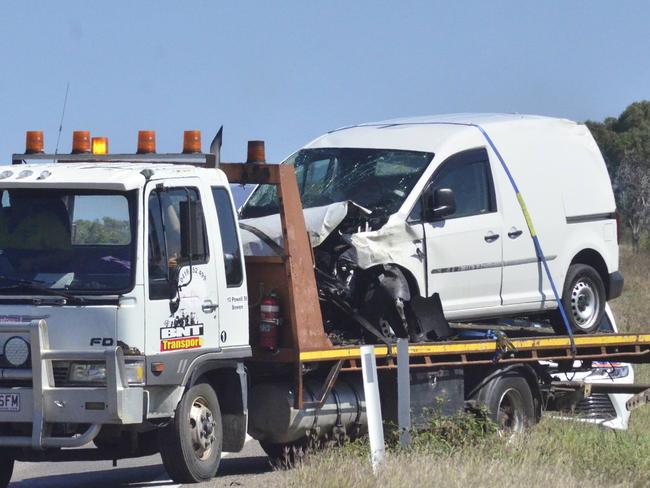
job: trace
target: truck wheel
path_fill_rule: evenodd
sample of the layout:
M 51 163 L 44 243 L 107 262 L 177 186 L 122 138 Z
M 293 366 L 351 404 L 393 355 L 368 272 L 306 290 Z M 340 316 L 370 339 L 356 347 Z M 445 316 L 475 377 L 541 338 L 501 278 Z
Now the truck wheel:
M 9 484 L 13 473 L 14 463 L 14 459 L 5 449 L 0 452 L 0 488 L 6 488 Z
M 568 270 L 562 296 L 562 303 L 573 332 L 582 333 L 592 333 L 598 329 L 605 311 L 606 299 L 605 286 L 598 272 L 590 266 L 582 264 L 572 264 Z M 552 319 L 552 324 L 555 332 L 561 335 L 566 335 L 566 329 L 560 313 L 556 309 Z
M 496 424 L 498 432 L 503 435 L 522 432 L 527 427 L 536 422 L 535 406 L 531 390 L 529 385 L 525 378 L 515 372 L 511 372 L 495 378 L 485 385 L 474 395 L 474 399 L 487 408 L 491 420 Z
M 215 476 L 220 462 L 222 446 L 222 427 L 219 403 L 214 389 L 208 383 L 197 383 L 185 392 L 176 410 L 174 419 L 171 423 L 159 431 L 160 453 L 166 470 L 175 483 L 191 483 L 209 480 Z

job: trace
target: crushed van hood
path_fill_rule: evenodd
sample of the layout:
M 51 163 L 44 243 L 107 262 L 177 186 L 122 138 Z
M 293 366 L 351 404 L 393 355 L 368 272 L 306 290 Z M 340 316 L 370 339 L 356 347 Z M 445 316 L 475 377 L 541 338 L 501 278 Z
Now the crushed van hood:
M 311 241 L 312 247 L 317 247 L 340 225 L 347 215 L 350 202 L 345 201 L 319 207 L 304 209 L 305 222 Z M 246 219 L 242 219 L 241 223 L 254 227 L 276 242 L 279 246 L 283 246 L 282 229 L 279 213 L 268 216 Z M 271 247 L 260 238 L 244 228 L 241 232 L 244 254 L 251 256 L 269 256 L 275 254 Z

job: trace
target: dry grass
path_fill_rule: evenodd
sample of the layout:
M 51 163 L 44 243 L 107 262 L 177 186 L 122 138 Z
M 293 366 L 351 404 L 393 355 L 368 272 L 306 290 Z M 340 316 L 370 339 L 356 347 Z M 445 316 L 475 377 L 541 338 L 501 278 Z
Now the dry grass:
M 613 431 L 589 424 L 545 418 L 527 433 L 514 439 L 504 440 L 493 434 L 467 438 L 439 439 L 431 435 L 427 443 L 418 443 L 416 448 L 406 451 L 393 450 L 389 454 L 379 477 L 373 477 L 369 461 L 367 444 L 358 444 L 335 450 L 329 450 L 312 457 L 308 464 L 283 474 L 287 486 L 332 487 L 350 487 L 399 486 L 494 487 L 507 485 L 533 487 L 595 486 L 638 487 L 650 486 L 650 406 L 633 413 L 628 432 Z M 650 331 L 650 254 L 633 255 L 628 248 L 622 248 L 621 268 L 626 280 L 624 295 L 612 303 L 620 331 Z M 650 382 L 650 366 L 635 366 L 637 382 Z
M 625 279 L 625 286 L 622 296 L 610 303 L 613 310 L 620 330 L 632 332 L 650 331 L 650 253 L 643 253 L 633 254 L 628 246 L 621 246 L 620 267 Z

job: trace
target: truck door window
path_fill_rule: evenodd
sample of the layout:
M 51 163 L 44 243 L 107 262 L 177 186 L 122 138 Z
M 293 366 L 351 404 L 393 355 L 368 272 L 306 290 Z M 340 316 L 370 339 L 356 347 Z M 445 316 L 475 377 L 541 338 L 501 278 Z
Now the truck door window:
M 206 263 L 209 256 L 203 211 L 198 190 L 194 188 L 166 188 L 150 192 L 149 200 L 149 233 L 148 237 L 149 247 L 148 259 L 149 281 L 149 291 L 151 299 L 168 299 L 170 295 L 169 285 L 170 281 L 170 268 L 188 264 L 190 260 L 190 250 L 182 243 L 187 242 L 192 242 L 191 260 L 193 265 Z M 188 240 L 182 237 L 191 230 L 191 236 Z
M 238 233 L 234 216 L 234 212 L 229 194 L 225 188 L 213 187 L 212 192 L 216 208 L 222 243 L 227 286 L 234 287 L 241 285 L 243 278 L 243 272 Z
M 440 188 L 449 188 L 454 192 L 456 211 L 444 219 L 466 217 L 488 213 L 496 211 L 496 201 L 488 157 L 484 149 L 466 151 L 453 155 L 442 164 L 439 171 L 435 174 L 425 193 Z M 421 200 L 420 198 L 409 216 L 409 222 L 418 222 L 422 220 Z

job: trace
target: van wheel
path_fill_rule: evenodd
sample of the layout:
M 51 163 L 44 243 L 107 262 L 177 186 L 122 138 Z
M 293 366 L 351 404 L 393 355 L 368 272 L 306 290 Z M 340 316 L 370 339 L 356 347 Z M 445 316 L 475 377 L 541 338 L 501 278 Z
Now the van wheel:
M 535 405 L 530 387 L 525 378 L 515 372 L 508 372 L 491 380 L 474 395 L 474 399 L 488 410 L 490 419 L 496 424 L 498 433 L 502 435 L 509 435 L 519 433 L 536 422 Z
M 214 389 L 207 383 L 197 383 L 185 392 L 177 408 L 173 421 L 159 431 L 160 452 L 165 469 L 175 483 L 191 483 L 209 480 L 215 476 L 220 462 L 222 446 L 222 427 L 219 403 Z
M 5 449 L 0 452 L 0 488 L 6 488 L 9 484 L 13 473 L 14 463 L 14 459 Z
M 581 264 L 572 264 L 568 270 L 562 296 L 562 303 L 573 332 L 582 333 L 591 333 L 597 330 L 605 313 L 606 299 L 605 287 L 602 279 L 597 271 L 589 265 Z M 559 311 L 555 311 L 552 318 L 552 324 L 555 332 L 561 335 L 566 335 L 566 329 Z

